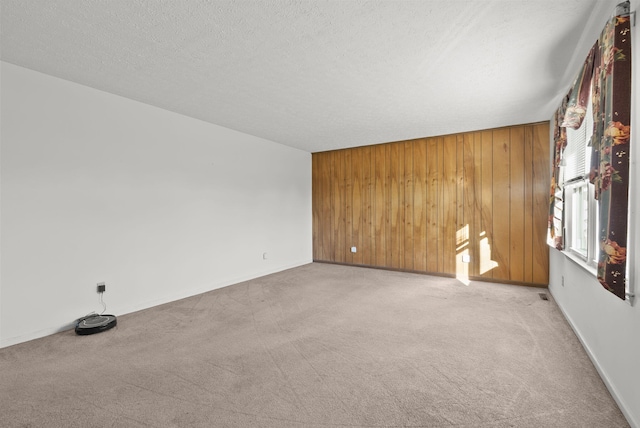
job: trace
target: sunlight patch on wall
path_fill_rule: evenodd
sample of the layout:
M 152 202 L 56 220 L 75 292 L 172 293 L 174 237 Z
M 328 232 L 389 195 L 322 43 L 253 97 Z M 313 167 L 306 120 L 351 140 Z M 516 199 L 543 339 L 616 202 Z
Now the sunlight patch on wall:
M 467 224 L 456 232 L 456 279 L 467 286 L 470 284 L 469 275 L 469 262 L 463 261 L 463 256 L 466 261 L 470 255 L 469 246 L 469 225 Z
M 488 238 L 485 231 L 484 231 L 479 234 L 481 238 L 479 242 L 479 253 L 480 257 L 479 264 L 479 274 L 481 275 L 489 271 L 498 266 L 498 263 L 491 259 L 491 249 Z

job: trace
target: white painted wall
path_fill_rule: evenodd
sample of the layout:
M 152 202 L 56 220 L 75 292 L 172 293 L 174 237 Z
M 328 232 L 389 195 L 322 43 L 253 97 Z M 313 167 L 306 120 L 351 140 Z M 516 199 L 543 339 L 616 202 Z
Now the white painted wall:
M 0 348 L 69 328 L 76 318 L 94 310 L 101 311 L 95 283 L 106 281 L 107 313 L 120 315 L 307 263 L 312 262 L 311 203 L 311 155 L 305 152 L 2 62 L 1 151 L 1 255 Z
M 635 305 L 631 306 L 604 290 L 594 277 L 556 250 L 550 250 L 550 291 L 584 346 L 632 427 L 640 427 L 640 296 L 636 297 Z M 628 255 L 629 260 L 631 280 L 635 287 L 635 293 L 640 295 L 640 286 L 636 283 L 640 276 L 638 258 L 640 254 L 640 225 L 637 220 L 640 213 L 640 175 L 637 170 L 640 163 L 640 124 L 638 110 L 640 75 L 640 38 L 638 34 L 640 29 L 637 25 L 632 28 L 633 36 L 633 102 L 632 145 L 631 155 L 632 159 L 631 218 L 631 242 Z M 599 29 L 595 28 L 578 49 L 584 53 L 583 61 L 590 46 L 585 47 L 589 40 L 593 43 L 604 25 L 616 2 L 611 2 L 598 21 Z M 638 10 L 639 0 L 632 0 L 632 10 Z

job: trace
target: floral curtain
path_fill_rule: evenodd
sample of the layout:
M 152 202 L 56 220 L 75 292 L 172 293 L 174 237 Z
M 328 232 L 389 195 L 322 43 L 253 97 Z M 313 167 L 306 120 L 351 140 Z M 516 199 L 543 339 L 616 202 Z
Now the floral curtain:
M 560 180 L 560 167 L 564 151 L 567 145 L 567 139 L 566 128 L 579 129 L 586 115 L 589 93 L 591 87 L 595 55 L 598 46 L 597 42 L 592 48 L 570 91 L 563 100 L 554 117 L 554 144 L 553 159 L 549 206 L 549 223 L 548 244 L 559 250 L 563 250 L 563 189 Z
M 599 236 L 600 250 L 597 273 L 599 282 L 618 297 L 625 299 L 629 168 L 631 105 L 631 41 L 629 12 L 631 3 L 627 1 L 616 6 L 616 15 L 607 24 L 591 50 L 571 89 L 556 112 L 554 120 L 554 147 L 550 196 L 549 226 L 548 245 L 563 250 L 562 234 L 563 222 L 562 189 L 559 174 L 562 155 L 567 143 L 566 128 L 579 129 L 586 114 L 589 89 L 592 95 L 594 130 L 590 144 L 592 148 L 590 180 L 594 185 L 599 208 Z
M 554 122 L 553 126 L 554 134 L 554 145 L 552 163 L 552 172 L 549 199 L 549 215 L 548 220 L 549 224 L 547 242 L 551 246 L 559 250 L 563 250 L 563 198 L 562 189 L 560 181 L 560 169 L 562 157 L 567 144 L 566 128 L 561 126 L 566 112 L 570 94 L 567 94 L 554 116 Z
M 587 111 L 588 99 L 591 87 L 594 68 L 594 59 L 598 46 L 597 41 L 591 49 L 583 66 L 574 83 L 571 90 L 568 95 L 567 107 L 560 127 L 565 128 L 579 129 L 583 121 Z
M 621 299 L 625 299 L 627 234 L 631 105 L 631 31 L 629 11 L 630 5 L 628 1 L 618 5 L 616 16 L 609 21 L 600 36 L 594 62 L 594 72 L 592 86 L 592 95 L 594 122 L 594 135 L 592 141 L 592 161 L 589 180 L 595 185 L 595 195 L 599 202 L 599 231 L 600 253 L 597 272 L 598 279 L 603 286 Z

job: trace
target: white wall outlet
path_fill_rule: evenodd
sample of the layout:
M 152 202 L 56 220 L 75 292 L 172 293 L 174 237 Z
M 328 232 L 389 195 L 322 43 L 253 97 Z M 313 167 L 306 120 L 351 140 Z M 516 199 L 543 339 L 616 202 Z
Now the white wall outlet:
M 267 260 L 268 256 L 267 258 L 267 254 L 265 251 L 262 256 L 263 258 L 263 260 Z
M 355 253 L 357 252 L 357 248 L 354 246 L 352 246 L 351 249 L 351 253 Z
M 465 263 L 470 263 L 471 259 L 470 255 L 468 254 L 463 254 L 462 257 L 462 262 Z

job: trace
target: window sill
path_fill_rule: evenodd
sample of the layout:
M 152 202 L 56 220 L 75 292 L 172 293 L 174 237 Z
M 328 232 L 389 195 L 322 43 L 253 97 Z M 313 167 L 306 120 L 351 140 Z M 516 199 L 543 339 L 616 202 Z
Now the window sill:
M 579 266 L 581 268 L 585 270 L 591 274 L 595 277 L 597 277 L 597 270 L 595 266 L 588 265 L 586 261 L 569 250 L 562 250 L 561 252 L 569 259 Z

